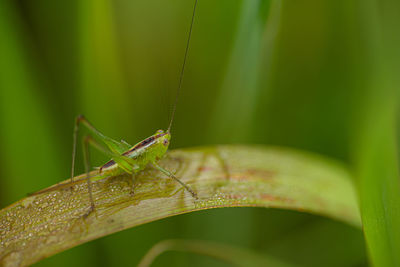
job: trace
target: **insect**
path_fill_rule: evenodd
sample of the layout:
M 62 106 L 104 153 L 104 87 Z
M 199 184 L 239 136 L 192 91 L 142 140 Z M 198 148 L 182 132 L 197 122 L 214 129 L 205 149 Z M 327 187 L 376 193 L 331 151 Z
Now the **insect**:
M 142 170 L 149 164 L 151 164 L 162 173 L 173 179 L 177 182 L 195 198 L 197 199 L 197 195 L 188 185 L 183 182 L 168 170 L 164 168 L 157 163 L 166 153 L 170 142 L 171 136 L 170 132 L 175 114 L 179 94 L 181 90 L 186 62 L 194 21 L 197 4 L 198 0 L 195 0 L 193 10 L 186 46 L 183 62 L 180 74 L 179 83 L 169 125 L 166 131 L 159 130 L 154 134 L 133 146 L 124 141 L 120 142 L 106 136 L 99 131 L 82 115 L 78 116 L 75 123 L 73 138 L 71 181 L 69 184 L 71 188 L 74 183 L 74 175 L 76 152 L 76 148 L 78 132 L 81 125 L 85 127 L 91 133 L 84 138 L 84 147 L 83 152 L 86 174 L 85 181 L 86 179 L 89 195 L 90 207 L 88 211 L 83 217 L 86 217 L 95 210 L 95 204 L 92 193 L 92 181 L 103 179 L 107 177 L 119 175 L 125 173 L 131 174 L 133 180 L 132 187 L 132 194 L 134 191 L 134 186 L 135 174 Z M 105 164 L 98 168 L 98 173 L 93 176 L 89 177 L 89 145 L 90 145 L 112 158 Z M 59 189 L 60 188 L 56 186 L 51 188 L 39 191 L 33 194 L 39 194 Z M 95 141 L 99 139 L 102 143 Z

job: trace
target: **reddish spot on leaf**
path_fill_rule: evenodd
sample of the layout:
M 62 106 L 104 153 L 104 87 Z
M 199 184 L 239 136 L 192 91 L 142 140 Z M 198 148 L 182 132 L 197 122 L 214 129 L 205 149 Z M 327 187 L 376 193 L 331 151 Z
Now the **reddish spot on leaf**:
M 200 172 L 211 171 L 213 168 L 205 166 L 201 166 L 199 167 L 198 167 L 197 171 Z

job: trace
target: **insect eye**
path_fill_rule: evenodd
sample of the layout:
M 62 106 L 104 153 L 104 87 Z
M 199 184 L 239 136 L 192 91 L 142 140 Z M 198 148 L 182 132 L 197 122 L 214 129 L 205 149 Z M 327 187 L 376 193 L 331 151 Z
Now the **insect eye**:
M 166 139 L 164 139 L 163 143 L 166 147 L 169 143 L 170 142 Z

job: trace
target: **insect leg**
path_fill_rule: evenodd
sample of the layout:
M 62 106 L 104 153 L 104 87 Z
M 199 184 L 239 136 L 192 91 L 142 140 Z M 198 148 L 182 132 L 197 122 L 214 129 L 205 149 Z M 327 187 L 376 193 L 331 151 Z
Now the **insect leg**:
M 134 195 L 135 187 L 135 181 L 136 179 L 135 178 L 136 174 L 133 170 L 131 176 L 132 178 L 132 182 L 131 191 L 130 193 L 132 197 Z
M 90 208 L 87 213 L 85 213 L 83 217 L 85 217 L 86 218 L 89 214 L 95 210 L 95 206 L 93 198 L 91 180 L 90 182 L 89 172 L 90 168 L 89 149 L 89 142 L 94 139 L 92 139 L 91 136 L 87 135 L 83 140 L 83 151 L 85 170 L 86 174 L 86 178 L 89 196 L 90 204 Z
M 197 194 L 186 184 L 179 179 L 173 174 L 169 171 L 160 166 L 157 162 L 156 163 L 155 161 L 151 163 L 160 171 L 169 177 L 173 179 L 183 186 L 195 199 L 198 199 Z
M 91 206 L 89 210 L 83 217 L 87 217 L 91 212 L 95 210 L 95 205 L 93 197 L 91 180 L 89 174 L 90 169 L 89 146 L 90 145 L 95 148 L 99 151 L 105 154 L 110 156 L 115 160 L 118 162 L 120 167 L 125 163 L 126 165 L 131 166 L 131 163 L 129 162 L 129 158 L 117 154 L 111 151 L 110 151 L 105 147 L 94 139 L 91 135 L 87 135 L 83 140 L 83 153 L 85 166 L 86 178 L 89 196 L 90 204 Z
M 83 115 L 80 115 L 76 117 L 73 136 L 72 162 L 71 173 L 71 183 L 73 182 L 74 176 L 75 164 L 76 154 L 76 150 L 77 138 L 80 124 L 81 124 L 90 131 L 92 135 L 96 137 L 107 145 L 110 150 L 116 154 L 122 154 L 122 153 L 130 148 L 129 144 L 125 142 L 119 142 L 111 138 L 106 136 L 96 129 Z
M 132 145 L 131 145 L 124 140 L 122 138 L 121 143 L 125 144 L 128 148 L 132 147 Z
M 72 158 L 71 176 L 71 183 L 73 183 L 74 175 L 75 164 L 76 152 L 76 148 L 77 138 L 79 127 L 79 117 L 77 117 L 75 121 L 73 136 L 73 141 Z M 72 190 L 72 187 L 71 188 Z

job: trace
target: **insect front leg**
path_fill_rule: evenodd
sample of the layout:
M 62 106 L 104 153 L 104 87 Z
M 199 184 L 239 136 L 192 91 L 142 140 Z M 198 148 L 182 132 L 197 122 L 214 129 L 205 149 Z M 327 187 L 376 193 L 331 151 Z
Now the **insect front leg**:
M 198 197 L 196 193 L 186 184 L 183 182 L 173 174 L 169 171 L 160 166 L 156 161 L 152 162 L 153 166 L 163 173 L 169 177 L 173 179 L 183 186 L 195 199 L 198 199 Z

